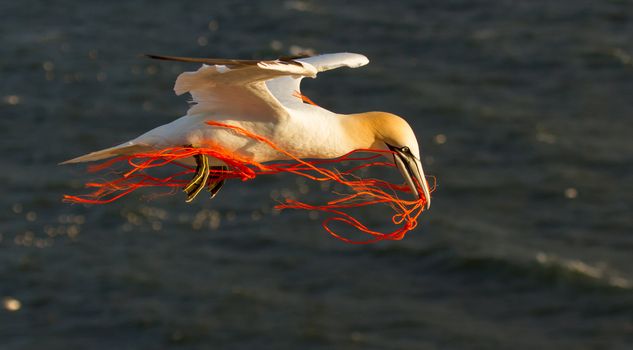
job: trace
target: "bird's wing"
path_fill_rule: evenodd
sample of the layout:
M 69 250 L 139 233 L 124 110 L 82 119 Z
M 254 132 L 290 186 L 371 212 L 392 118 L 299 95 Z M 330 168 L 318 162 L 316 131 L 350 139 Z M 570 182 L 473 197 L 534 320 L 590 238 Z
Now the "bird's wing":
M 348 53 L 337 53 L 306 57 L 287 57 L 274 60 L 248 60 L 195 58 L 149 55 L 150 58 L 203 64 L 202 68 L 194 72 L 184 72 L 178 76 L 174 88 L 177 95 L 190 92 L 193 104 L 188 111 L 188 115 L 203 113 L 215 113 L 237 118 L 260 119 L 276 119 L 290 116 L 289 109 L 307 108 L 300 96 L 300 80 L 305 77 L 316 77 L 317 72 L 324 71 L 344 66 L 355 67 L 367 64 L 368 60 L 364 55 Z
M 283 76 L 266 81 L 266 84 L 273 96 L 285 107 L 293 110 L 314 108 L 315 107 L 304 103 L 301 97 L 300 82 L 306 76 Z M 363 55 L 354 53 L 333 53 L 331 54 L 326 54 L 309 57 L 297 58 L 293 60 L 296 62 L 306 63 L 315 67 L 318 72 L 321 72 L 342 67 L 356 68 L 366 65 L 369 61 L 367 57 Z
M 367 57 L 363 55 L 354 53 L 333 53 L 331 54 L 325 54 L 308 57 L 295 58 L 294 61 L 310 64 L 316 68 L 318 72 L 321 72 L 341 67 L 357 68 L 365 65 L 369 63 L 369 61 Z
M 202 67 L 196 71 L 182 73 L 177 77 L 174 87 L 175 93 L 179 95 L 189 92 L 192 97 L 192 105 L 186 114 L 191 115 L 205 113 L 226 116 L 238 119 L 242 118 L 266 120 L 284 118 L 289 116 L 288 112 L 268 90 L 265 81 L 284 76 L 305 76 L 314 77 L 318 70 L 308 63 L 298 62 L 291 59 L 282 59 L 262 61 L 252 60 L 212 59 L 148 55 L 152 58 L 184 62 L 203 63 Z

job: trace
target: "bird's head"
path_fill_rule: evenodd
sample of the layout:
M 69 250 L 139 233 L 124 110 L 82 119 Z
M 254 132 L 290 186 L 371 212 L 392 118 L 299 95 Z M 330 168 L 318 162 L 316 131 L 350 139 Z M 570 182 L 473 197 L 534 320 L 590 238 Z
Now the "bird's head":
M 424 196 L 428 210 L 431 200 L 429 187 L 427 183 L 421 162 L 419 146 L 415 135 L 409 124 L 402 118 L 393 114 L 381 112 L 364 113 L 371 125 L 374 135 L 374 141 L 371 147 L 379 149 L 387 149 L 393 152 L 393 160 L 410 188 L 413 194 L 419 197 Z

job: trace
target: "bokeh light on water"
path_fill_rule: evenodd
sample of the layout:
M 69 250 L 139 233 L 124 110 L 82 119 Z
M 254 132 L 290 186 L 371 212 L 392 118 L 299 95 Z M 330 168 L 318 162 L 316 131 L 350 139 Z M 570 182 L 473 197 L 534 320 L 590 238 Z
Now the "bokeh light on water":
M 633 105 L 633 21 L 627 1 L 400 1 L 266 1 L 160 2 L 142 0 L 121 2 L 69 1 L 6 1 L 1 4 L 0 84 L 0 349 L 211 348 L 337 349 L 504 348 L 573 349 L 630 347 L 633 327 L 632 215 Z M 87 207 L 60 203 L 62 193 L 78 193 L 89 176 L 81 166 L 57 167 L 59 161 L 119 143 L 183 114 L 187 98 L 173 95 L 172 84 L 178 73 L 198 67 L 141 58 L 144 53 L 205 57 L 267 58 L 304 52 L 360 51 L 371 59 L 367 67 L 321 73 L 318 80 L 304 79 L 303 92 L 321 106 L 343 113 L 385 109 L 409 119 L 418 136 L 425 172 L 438 180 L 432 208 L 421 219 L 420 227 L 401 241 L 360 247 L 344 245 L 328 236 L 320 226 L 323 214 L 272 210 L 277 201 L 290 197 L 320 200 L 338 188 L 287 176 L 228 183 L 215 199 L 185 204 L 181 193 L 153 198 L 149 191 L 108 206 Z M 384 225 L 383 212 L 369 210 L 363 214 L 373 225 Z

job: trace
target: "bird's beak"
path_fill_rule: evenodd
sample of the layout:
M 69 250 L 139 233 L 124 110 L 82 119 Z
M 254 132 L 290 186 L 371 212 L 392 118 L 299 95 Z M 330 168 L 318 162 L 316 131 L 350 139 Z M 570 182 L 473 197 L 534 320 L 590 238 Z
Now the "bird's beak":
M 390 146 L 389 147 L 394 153 L 394 161 L 413 194 L 421 198 L 423 194 L 426 201 L 426 209 L 430 208 L 431 199 L 429 186 L 426 180 L 420 160 L 416 158 L 410 153 L 405 153 L 398 148 Z M 421 189 L 422 193 L 419 193 Z

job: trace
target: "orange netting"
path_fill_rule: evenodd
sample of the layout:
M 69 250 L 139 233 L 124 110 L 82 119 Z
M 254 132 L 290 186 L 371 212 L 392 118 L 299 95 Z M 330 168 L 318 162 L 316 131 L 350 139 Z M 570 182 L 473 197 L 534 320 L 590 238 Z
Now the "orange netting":
M 201 148 L 187 147 L 171 147 L 160 150 L 118 157 L 89 168 L 91 172 L 104 171 L 119 163 L 127 163 L 130 170 L 117 174 L 117 179 L 86 183 L 86 187 L 95 189 L 92 193 L 77 196 L 65 195 L 63 201 L 72 203 L 103 204 L 112 202 L 141 188 L 148 187 L 169 187 L 173 189 L 183 188 L 189 183 L 191 174 L 196 172 L 193 167 L 181 163 L 182 160 L 198 155 L 204 155 L 221 160 L 227 165 L 228 170 L 211 169 L 209 178 L 213 181 L 220 179 L 240 179 L 244 181 L 252 179 L 259 175 L 267 175 L 285 172 L 294 174 L 319 182 L 334 182 L 343 185 L 351 190 L 349 194 L 339 194 L 339 198 L 323 204 L 311 204 L 289 199 L 274 208 L 279 209 L 300 209 L 317 211 L 334 214 L 321 223 L 325 230 L 338 239 L 350 243 L 368 243 L 383 240 L 399 240 L 417 226 L 417 219 L 426 206 L 426 199 L 405 200 L 398 197 L 398 192 L 411 192 L 407 185 L 398 185 L 374 178 L 361 178 L 354 174 L 362 169 L 373 167 L 396 167 L 393 163 L 382 161 L 383 155 L 393 153 L 389 151 L 365 149 L 356 150 L 336 159 L 303 160 L 278 147 L 272 141 L 236 126 L 210 121 L 206 123 L 215 127 L 227 128 L 254 140 L 264 143 L 289 158 L 291 162 L 258 163 L 222 149 L 216 145 Z M 370 229 L 346 211 L 356 208 L 385 203 L 395 211 L 391 221 L 398 226 L 393 232 L 383 233 Z M 334 231 L 329 225 L 333 222 L 348 224 L 363 233 L 371 235 L 370 239 L 362 241 L 352 240 Z M 176 165 L 184 169 L 168 176 L 151 176 L 145 170 L 162 167 L 169 164 Z M 328 169 L 325 165 L 347 161 L 364 163 L 346 170 Z M 357 154 L 362 153 L 375 153 L 363 156 Z

